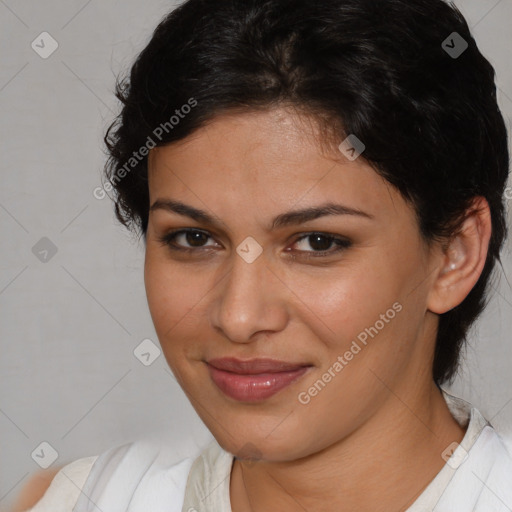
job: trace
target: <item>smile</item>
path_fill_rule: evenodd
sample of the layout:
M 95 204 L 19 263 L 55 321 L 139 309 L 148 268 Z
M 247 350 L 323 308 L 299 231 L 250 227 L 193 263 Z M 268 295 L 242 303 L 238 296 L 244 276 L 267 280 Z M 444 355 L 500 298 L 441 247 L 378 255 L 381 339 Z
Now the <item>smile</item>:
M 255 402 L 265 400 L 291 384 L 305 374 L 312 366 L 265 359 L 242 361 L 230 358 L 212 360 L 207 363 L 211 379 L 224 394 L 235 400 L 247 402 Z

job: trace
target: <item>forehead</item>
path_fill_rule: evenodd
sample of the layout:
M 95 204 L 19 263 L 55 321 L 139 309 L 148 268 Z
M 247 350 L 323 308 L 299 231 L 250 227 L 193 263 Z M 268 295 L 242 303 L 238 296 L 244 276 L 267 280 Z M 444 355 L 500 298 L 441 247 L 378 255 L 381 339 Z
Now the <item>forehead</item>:
M 335 144 L 323 144 L 314 121 L 284 109 L 220 116 L 181 141 L 151 150 L 149 157 L 149 186 L 151 203 L 167 195 L 191 203 L 215 206 L 217 211 L 224 210 L 231 215 L 233 209 L 240 211 L 250 209 L 254 212 L 283 211 L 286 207 L 311 206 L 322 203 L 343 201 L 347 206 L 362 209 L 376 215 L 389 215 L 401 197 L 361 156 L 352 162 L 338 150 Z M 405 214 L 407 205 L 401 204 Z
M 320 135 L 317 123 L 313 117 L 298 113 L 290 108 L 279 108 L 239 113 L 226 113 L 215 117 L 205 125 L 184 139 L 162 147 L 158 147 L 150 151 L 151 170 L 166 160 L 178 159 L 195 160 L 214 166 L 218 163 L 235 162 L 244 164 L 238 166 L 241 171 L 257 168 L 263 171 L 270 170 L 266 164 L 271 164 L 276 175 L 289 163 L 301 171 L 301 161 L 310 161 L 321 157 L 342 163 L 348 162 L 337 148 L 331 147 L 326 151 L 329 144 L 325 136 Z M 341 137 L 334 137 L 335 147 L 342 141 Z M 253 173 L 256 177 L 262 173 Z

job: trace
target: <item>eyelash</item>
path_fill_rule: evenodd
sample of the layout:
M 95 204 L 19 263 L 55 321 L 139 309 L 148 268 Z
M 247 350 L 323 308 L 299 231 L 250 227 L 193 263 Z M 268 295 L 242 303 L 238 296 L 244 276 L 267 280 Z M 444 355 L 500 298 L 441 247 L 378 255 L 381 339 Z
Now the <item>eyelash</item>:
M 348 248 L 352 245 L 352 242 L 345 238 L 339 237 L 321 232 L 309 232 L 302 235 L 294 241 L 292 245 L 309 237 L 315 235 L 319 235 L 337 244 L 338 246 L 337 250 L 323 251 L 295 251 L 301 253 L 305 253 L 305 259 L 313 257 L 313 258 L 324 257 L 340 252 Z M 184 253 L 192 253 L 206 249 L 201 247 L 193 248 L 187 248 L 174 245 L 174 241 L 179 235 L 189 233 L 202 233 L 212 239 L 211 235 L 207 232 L 195 229 L 183 229 L 170 232 L 158 238 L 158 241 L 173 251 L 178 251 Z M 291 254 L 292 259 L 296 259 L 297 255 Z

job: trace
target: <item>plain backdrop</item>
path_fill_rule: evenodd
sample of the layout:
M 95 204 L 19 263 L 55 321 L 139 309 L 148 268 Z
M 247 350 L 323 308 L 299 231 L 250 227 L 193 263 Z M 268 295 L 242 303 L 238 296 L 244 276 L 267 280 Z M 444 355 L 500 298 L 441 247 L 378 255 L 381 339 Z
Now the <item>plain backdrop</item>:
M 97 200 L 92 193 L 99 184 L 105 158 L 102 135 L 119 108 L 113 93 L 115 75 L 127 69 L 139 51 L 145 46 L 160 18 L 177 4 L 161 0 L 42 0 L 35 2 L 0 0 L 0 70 L 1 148 L 0 222 L 1 236 L 0 283 L 0 509 L 6 508 L 33 473 L 56 451 L 54 467 L 148 435 L 161 436 L 175 446 L 177 460 L 198 452 L 211 438 L 171 374 L 162 355 L 146 367 L 133 353 L 143 339 L 158 344 L 147 306 L 143 282 L 143 246 L 115 220 L 110 199 Z M 512 434 L 512 279 L 512 244 L 509 239 L 503 252 L 504 272 L 500 269 L 489 306 L 472 333 L 461 374 L 448 390 L 475 404 L 503 436 Z M 480 48 L 496 69 L 499 104 L 510 128 L 512 101 L 511 31 L 512 0 L 460 0 L 455 3 L 465 15 Z M 53 44 L 59 46 L 47 59 L 39 55 Z M 45 49 L 31 47 L 44 36 Z

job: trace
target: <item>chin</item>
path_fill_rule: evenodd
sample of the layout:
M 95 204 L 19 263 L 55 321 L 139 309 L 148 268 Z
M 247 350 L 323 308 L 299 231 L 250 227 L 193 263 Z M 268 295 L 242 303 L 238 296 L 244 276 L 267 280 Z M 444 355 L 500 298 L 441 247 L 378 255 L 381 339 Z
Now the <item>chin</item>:
M 238 458 L 249 461 L 262 460 L 276 462 L 292 461 L 306 456 L 310 453 L 307 449 L 307 439 L 300 439 L 300 431 L 296 433 L 289 429 L 280 429 L 279 436 L 274 426 L 279 425 L 279 421 L 273 421 L 273 427 L 264 430 L 256 425 L 254 420 L 242 421 L 235 422 L 238 426 L 236 432 L 229 428 L 224 429 L 218 425 L 206 425 L 221 447 Z M 304 428 L 301 433 L 304 434 Z

